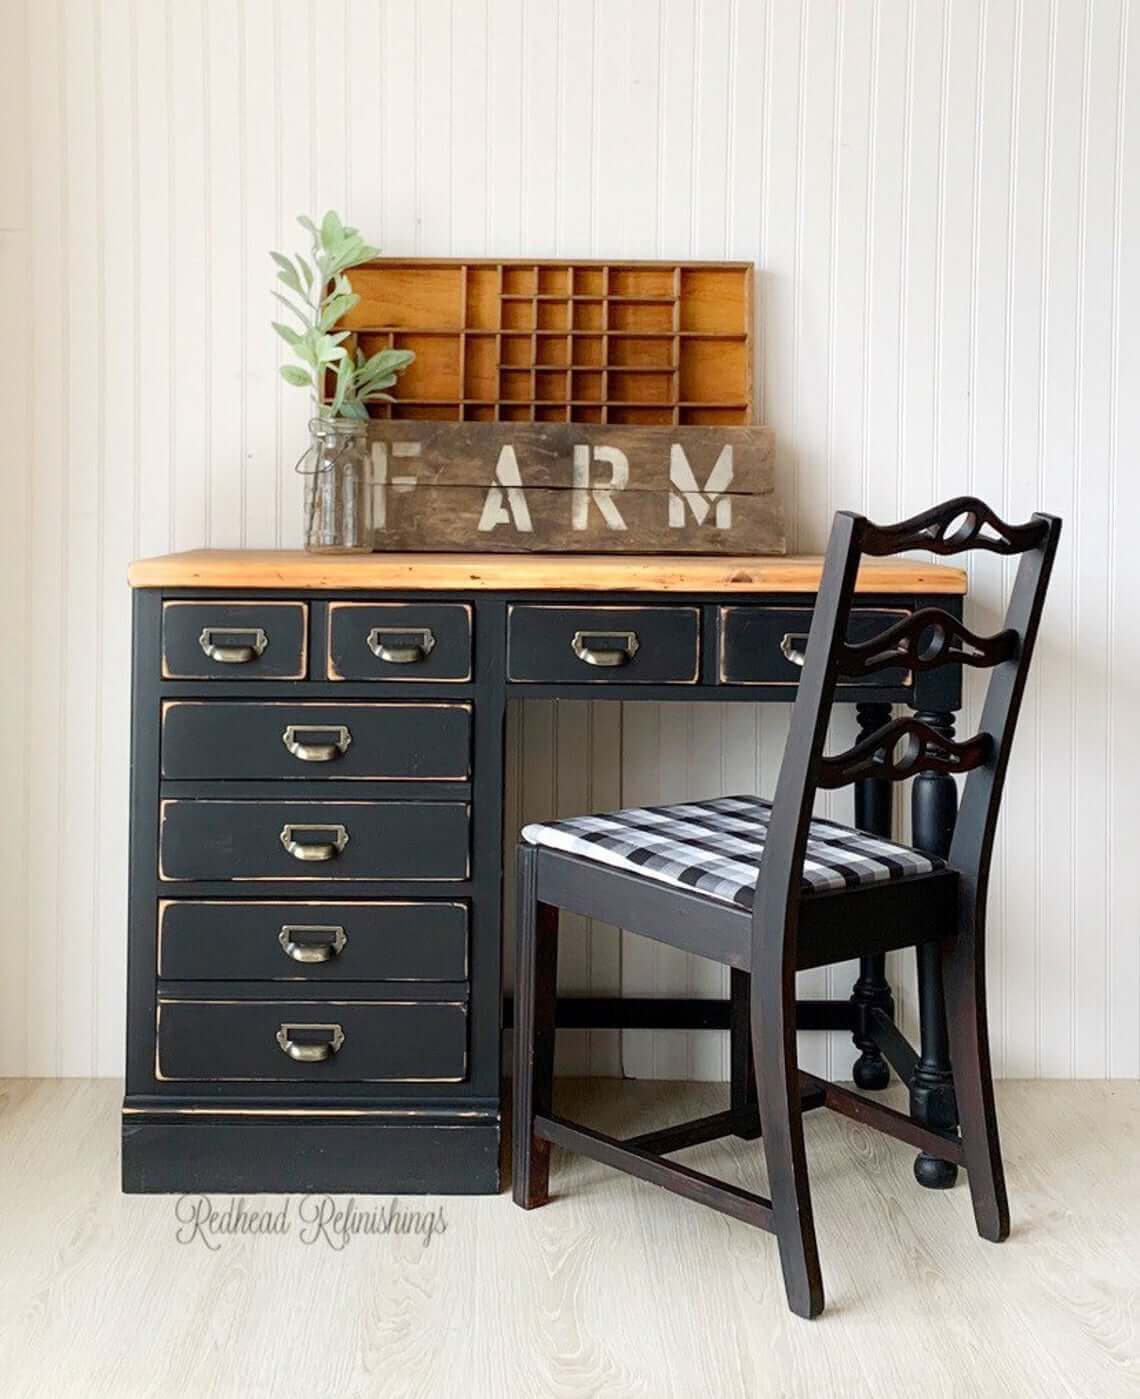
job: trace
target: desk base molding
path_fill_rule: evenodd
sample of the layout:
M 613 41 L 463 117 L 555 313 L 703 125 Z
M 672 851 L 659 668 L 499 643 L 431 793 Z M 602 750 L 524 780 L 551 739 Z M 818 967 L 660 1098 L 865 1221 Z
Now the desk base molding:
M 359 1195 L 494 1194 L 500 1190 L 500 1122 L 411 1124 L 377 1121 L 366 1116 L 299 1120 L 285 1113 L 243 1116 L 187 1115 L 173 1112 L 124 1113 L 122 1133 L 122 1186 L 125 1193 L 158 1194 L 354 1193 Z

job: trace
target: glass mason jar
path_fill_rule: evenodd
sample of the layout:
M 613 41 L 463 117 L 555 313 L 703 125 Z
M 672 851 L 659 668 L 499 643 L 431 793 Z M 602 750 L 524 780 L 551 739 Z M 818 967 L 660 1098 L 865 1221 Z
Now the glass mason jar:
M 305 503 L 305 549 L 314 552 L 367 552 L 373 549 L 373 498 L 371 461 L 364 420 L 342 418 L 327 419 L 316 418 L 310 422 L 311 444 L 300 466 L 306 478 Z

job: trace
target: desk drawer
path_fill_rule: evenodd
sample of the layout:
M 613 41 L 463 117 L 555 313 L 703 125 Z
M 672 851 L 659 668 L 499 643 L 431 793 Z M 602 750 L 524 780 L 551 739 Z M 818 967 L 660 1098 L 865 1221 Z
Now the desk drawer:
M 166 701 L 162 713 L 162 776 L 169 779 L 276 779 L 441 780 L 466 781 L 470 775 L 471 705 L 463 703 L 448 704 L 391 702 L 348 704 L 231 701 Z
M 699 609 L 685 606 L 608 607 L 565 607 L 518 603 L 509 609 L 508 638 L 508 677 L 511 681 L 536 683 L 633 684 L 695 684 L 699 677 Z
M 462 682 L 472 679 L 472 608 L 464 603 L 330 603 L 328 611 L 327 675 L 333 681 L 379 680 L 417 682 Z
M 161 1080 L 328 1082 L 460 1082 L 466 1077 L 466 1005 L 461 1002 L 367 1002 L 158 1000 L 157 1078 Z
M 465 981 L 468 963 L 468 909 L 464 902 L 426 901 L 296 902 L 279 901 L 174 900 L 160 902 L 158 920 L 158 976 L 174 980 L 411 981 Z
M 304 679 L 307 668 L 307 605 L 302 602 L 166 601 L 162 608 L 162 676 L 166 679 Z
M 727 606 L 720 609 L 720 641 L 719 674 L 722 683 L 739 684 L 797 685 L 803 668 L 787 658 L 785 651 L 801 652 L 805 649 L 812 618 L 812 608 L 776 608 L 753 606 Z M 856 608 L 852 611 L 847 638 L 853 642 L 866 641 L 881 633 L 907 614 L 907 609 Z M 913 681 L 910 672 L 897 668 L 872 674 L 858 681 L 859 688 L 908 688 Z M 857 682 L 841 679 L 840 688 Z
M 204 880 L 431 880 L 462 880 L 468 876 L 469 814 L 467 803 L 440 801 L 343 802 L 186 800 L 162 801 L 159 853 L 160 878 L 165 881 Z

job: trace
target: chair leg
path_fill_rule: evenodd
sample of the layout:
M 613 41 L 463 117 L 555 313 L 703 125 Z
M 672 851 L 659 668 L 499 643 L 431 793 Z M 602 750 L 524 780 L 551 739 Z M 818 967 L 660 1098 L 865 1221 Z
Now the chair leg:
M 999 1242 L 1007 1238 L 1010 1228 L 1009 1211 L 994 1099 L 988 1035 L 984 960 L 980 955 L 973 925 L 962 928 L 957 936 L 943 951 L 943 977 L 946 997 L 951 1060 L 953 1064 L 964 1159 L 978 1233 L 988 1241 Z
M 755 1068 L 773 1217 L 789 1307 L 795 1314 L 810 1319 L 823 1311 L 824 1295 L 812 1211 L 804 1141 L 795 1027 L 794 976 L 787 988 L 781 988 L 777 978 L 753 977 L 752 1027 L 755 1050 Z
M 534 1116 L 551 1112 L 553 1087 L 558 937 L 558 908 L 539 903 L 536 896 L 536 849 L 525 844 L 518 847 L 517 926 L 514 1015 L 513 1152 L 512 1186 L 514 1202 L 529 1210 L 549 1201 L 550 1144 L 533 1136 Z
M 751 976 L 738 968 L 730 968 L 730 1106 L 733 1112 L 743 1112 L 757 1107 L 757 1095 L 751 1028 Z M 734 1134 L 739 1138 L 751 1141 L 762 1134 L 757 1128 L 738 1128 Z

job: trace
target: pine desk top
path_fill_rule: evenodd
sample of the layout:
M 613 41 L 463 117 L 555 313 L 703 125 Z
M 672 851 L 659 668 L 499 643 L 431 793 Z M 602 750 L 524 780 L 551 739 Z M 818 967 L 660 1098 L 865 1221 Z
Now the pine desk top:
M 726 594 L 811 593 L 819 589 L 823 556 L 809 555 L 767 557 L 510 554 L 476 553 L 434 554 L 424 553 L 318 554 L 295 550 L 250 550 L 195 550 L 138 560 L 130 565 L 127 578 L 134 588 L 350 589 L 450 591 L 592 591 Z M 966 594 L 966 573 L 960 568 L 912 559 L 866 559 L 858 575 L 857 592 L 875 594 Z

